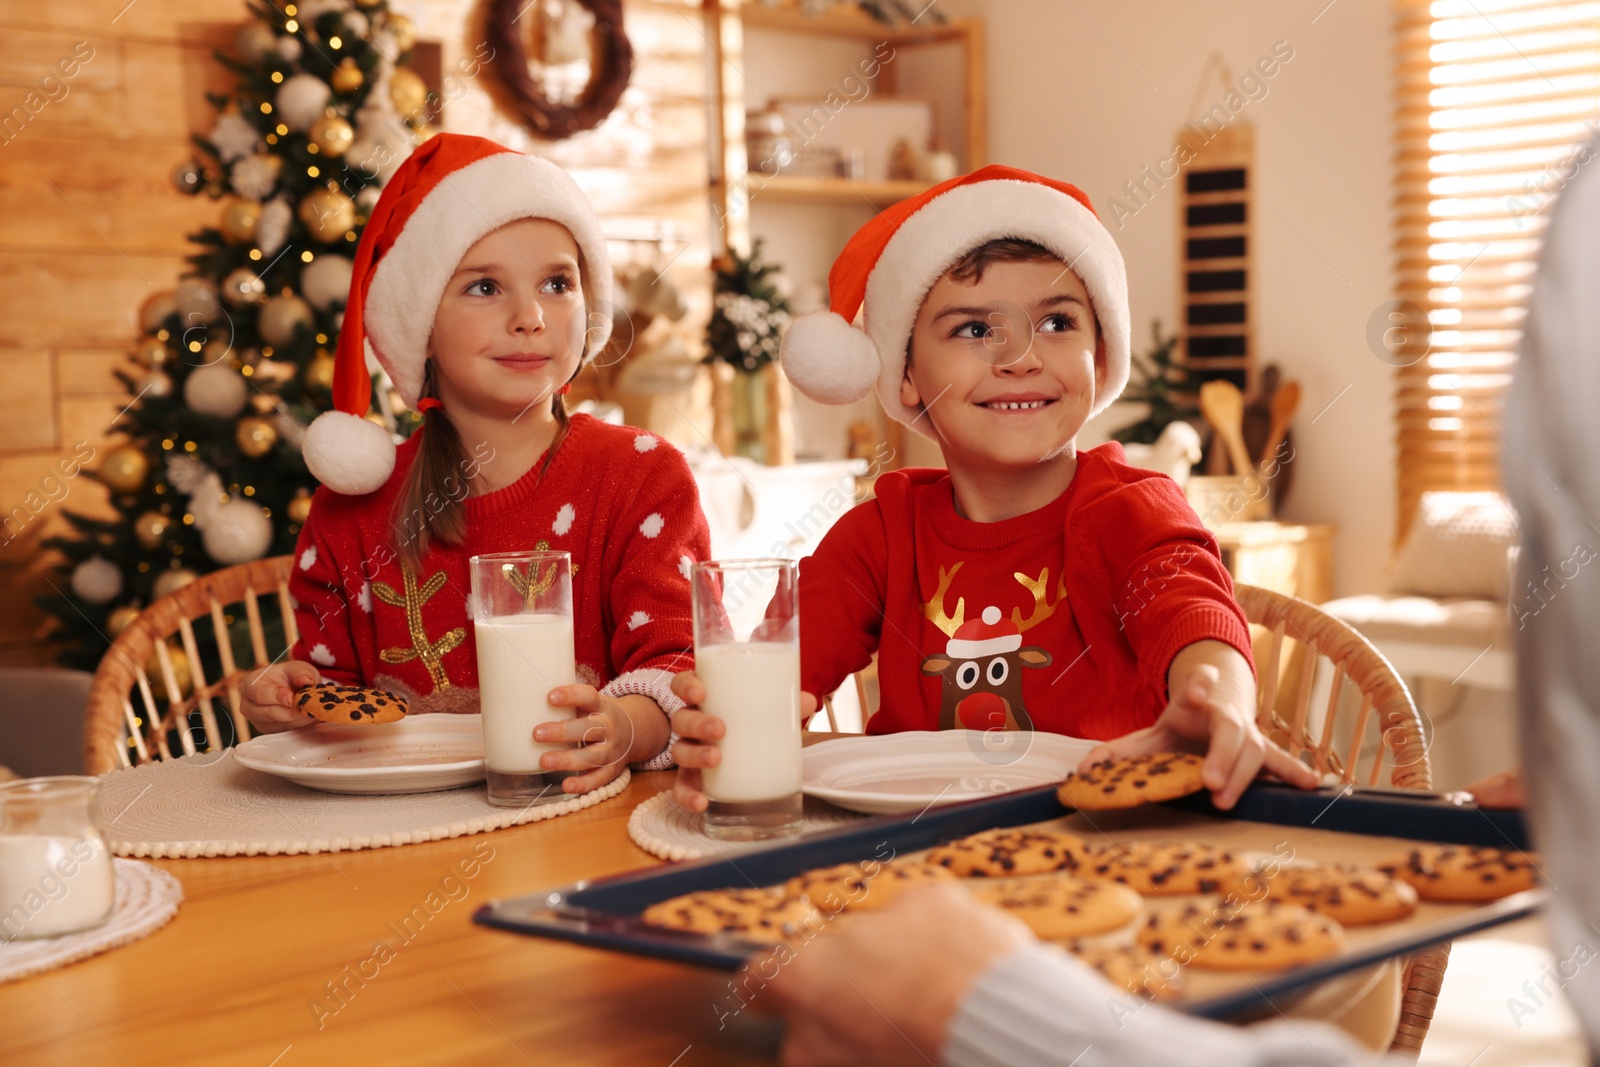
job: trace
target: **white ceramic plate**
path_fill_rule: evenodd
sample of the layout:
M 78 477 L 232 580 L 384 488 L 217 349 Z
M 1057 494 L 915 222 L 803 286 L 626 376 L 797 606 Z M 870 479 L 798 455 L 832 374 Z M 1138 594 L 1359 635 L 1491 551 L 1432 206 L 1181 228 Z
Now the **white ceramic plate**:
M 311 727 L 256 737 L 233 748 L 234 758 L 244 766 L 323 791 L 350 794 L 392 794 L 430 792 L 482 782 L 486 776 L 481 715 L 441 714 L 412 715 L 392 723 L 350 726 L 319 723 Z
M 835 739 L 808 746 L 803 753 L 804 792 L 852 810 L 874 814 L 898 814 L 1060 782 L 1098 742 L 1039 732 L 950 730 Z

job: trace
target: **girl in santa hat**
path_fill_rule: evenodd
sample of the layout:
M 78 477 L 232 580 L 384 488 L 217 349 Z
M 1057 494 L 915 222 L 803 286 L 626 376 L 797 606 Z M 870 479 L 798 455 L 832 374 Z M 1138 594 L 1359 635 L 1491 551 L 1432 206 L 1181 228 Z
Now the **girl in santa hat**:
M 560 167 L 480 138 L 445 133 L 419 147 L 388 182 L 361 238 L 337 348 L 334 407 L 309 427 L 302 451 L 320 486 L 299 538 L 290 586 L 299 634 L 290 659 L 254 675 L 244 690 L 244 714 L 269 732 L 311 723 L 294 705 L 295 691 L 322 681 L 376 687 L 404 697 L 413 713 L 478 711 L 476 647 L 468 609 L 468 560 L 477 554 L 538 548 L 571 552 L 577 683 L 554 688 L 548 700 L 576 711 L 574 720 L 540 725 L 535 740 L 584 744 L 541 757 L 545 771 L 573 773 L 561 785 L 567 794 L 587 792 L 615 778 L 629 761 L 668 766 L 668 715 L 682 705 L 669 689 L 671 672 L 686 667 L 693 646 L 688 567 L 709 555 L 709 535 L 690 472 L 680 452 L 651 434 L 566 412 L 562 398 L 583 366 L 609 339 L 612 272 L 597 218 L 581 190 Z M 426 415 L 424 425 L 397 449 L 385 428 L 368 420 L 371 363 L 381 366 L 404 402 Z

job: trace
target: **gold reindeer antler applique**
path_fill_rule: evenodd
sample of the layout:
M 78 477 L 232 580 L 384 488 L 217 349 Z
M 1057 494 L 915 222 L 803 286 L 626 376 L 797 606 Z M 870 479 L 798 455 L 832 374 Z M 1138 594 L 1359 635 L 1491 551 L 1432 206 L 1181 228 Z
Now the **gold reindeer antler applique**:
M 448 576 L 442 570 L 431 576 L 419 587 L 414 574 L 408 569 L 402 569 L 403 593 L 397 593 L 388 583 L 376 582 L 372 584 L 373 593 L 381 602 L 403 609 L 413 646 L 388 648 L 380 651 L 380 658 L 384 663 L 398 664 L 420 659 L 426 667 L 437 691 L 449 689 L 451 684 L 442 665 L 442 657 L 462 643 L 466 636 L 464 627 L 452 628 L 433 643 L 428 640 L 421 613 L 423 605 L 445 585 Z
M 955 563 L 948 571 L 943 567 L 939 567 L 939 583 L 935 596 L 922 606 L 924 615 L 948 637 L 953 637 L 964 621 L 964 598 L 958 598 L 955 612 L 953 616 L 946 614 L 944 604 L 948 589 L 955 575 L 963 565 L 964 561 Z
M 1013 576 L 1016 581 L 1031 592 L 1034 600 L 1033 610 L 1025 620 L 1020 609 L 1012 609 L 1011 620 L 1020 630 L 1025 632 L 1053 615 L 1057 607 L 1066 595 L 1064 576 L 1057 586 L 1056 599 L 1053 603 L 1048 600 L 1049 567 L 1041 569 L 1039 577 L 1035 580 L 1020 572 L 1015 572 Z

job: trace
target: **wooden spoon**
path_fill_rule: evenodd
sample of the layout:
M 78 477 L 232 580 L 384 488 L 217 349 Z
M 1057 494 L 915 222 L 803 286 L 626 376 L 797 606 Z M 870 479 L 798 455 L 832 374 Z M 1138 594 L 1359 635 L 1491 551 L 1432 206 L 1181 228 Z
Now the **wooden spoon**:
M 1282 444 L 1301 398 L 1301 387 L 1297 381 L 1288 381 L 1279 386 L 1271 400 L 1271 429 L 1261 457 L 1261 469 L 1263 473 L 1275 462 L 1276 454 Z
M 1241 432 L 1243 401 L 1240 391 L 1232 383 L 1219 379 L 1204 383 L 1199 390 L 1199 400 L 1202 413 L 1220 435 L 1228 451 L 1235 475 L 1242 475 L 1254 469 L 1244 444 Z

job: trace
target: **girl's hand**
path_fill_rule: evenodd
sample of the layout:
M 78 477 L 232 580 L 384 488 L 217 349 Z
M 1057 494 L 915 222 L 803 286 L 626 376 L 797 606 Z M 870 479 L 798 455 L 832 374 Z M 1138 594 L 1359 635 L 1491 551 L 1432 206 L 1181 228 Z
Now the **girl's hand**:
M 703 790 L 702 769 L 717 766 L 722 757 L 715 743 L 725 735 L 726 725 L 722 719 L 699 710 L 697 705 L 705 700 L 706 692 L 703 684 L 692 671 L 675 674 L 671 685 L 672 690 L 686 705 L 672 715 L 671 725 L 678 738 L 672 747 L 672 755 L 679 768 L 672 795 L 683 810 L 691 814 L 706 811 L 709 800 Z M 812 694 L 801 692 L 801 717 L 808 717 L 816 711 L 817 701 Z
M 542 770 L 579 772 L 562 782 L 563 791 L 572 794 L 587 793 L 616 778 L 626 765 L 634 740 L 633 720 L 615 699 L 601 694 L 593 687 L 585 684 L 572 684 L 551 689 L 548 700 L 552 705 L 573 707 L 576 713 L 573 719 L 540 723 L 533 731 L 534 741 L 553 743 L 570 742 L 580 746 L 569 750 L 544 753 L 540 761 Z
M 1153 753 L 1183 751 L 1207 754 L 1201 778 L 1219 809 L 1229 810 L 1263 768 L 1290 784 L 1314 790 L 1320 782 L 1315 772 L 1261 733 L 1255 722 L 1253 685 L 1245 688 L 1220 686 L 1220 669 L 1212 663 L 1201 663 L 1186 670 L 1180 683 L 1170 687 L 1171 700 L 1154 725 L 1094 748 L 1077 768 L 1081 771 L 1103 760 Z
M 264 734 L 310 726 L 315 720 L 294 707 L 295 692 L 301 689 L 321 682 L 321 673 L 314 665 L 303 661 L 289 660 L 274 664 L 246 676 L 241 688 L 241 710 L 247 719 Z

